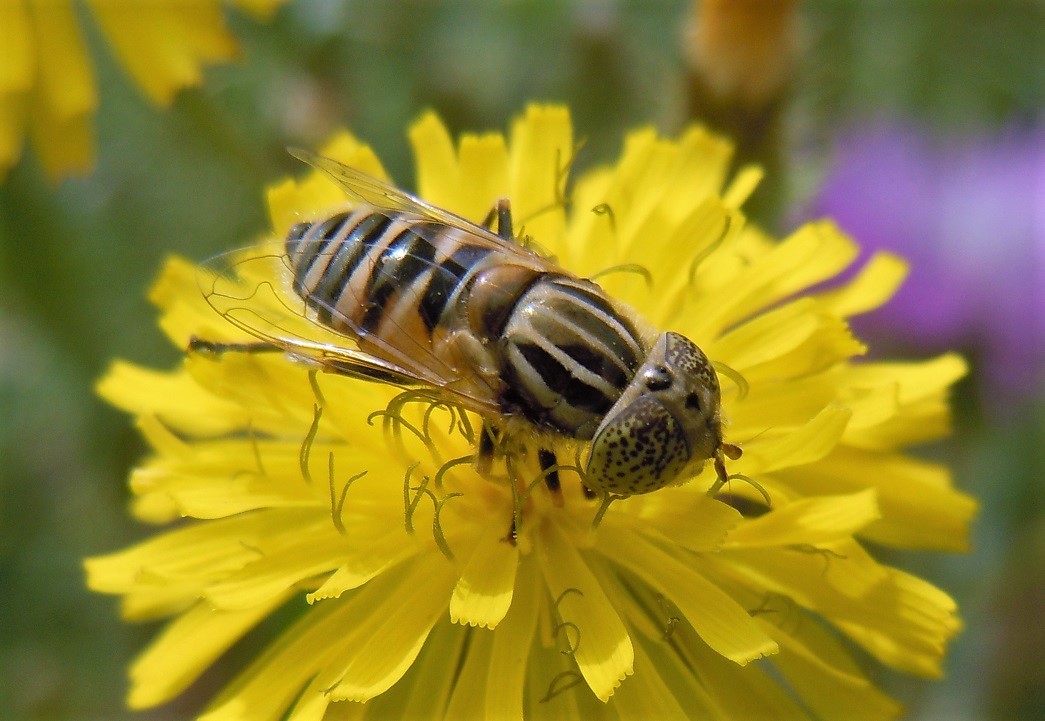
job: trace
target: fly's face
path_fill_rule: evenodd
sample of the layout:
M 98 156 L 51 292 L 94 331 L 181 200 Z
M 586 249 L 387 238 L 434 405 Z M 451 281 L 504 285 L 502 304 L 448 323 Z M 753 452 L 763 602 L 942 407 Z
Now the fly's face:
M 722 447 L 719 386 L 716 374 L 705 354 L 690 340 L 679 334 L 668 332 L 659 337 L 631 382 L 605 417 L 594 435 L 586 468 L 586 482 L 595 491 L 625 495 L 647 493 L 683 480 L 686 473 L 696 471 L 706 461 L 720 454 Z

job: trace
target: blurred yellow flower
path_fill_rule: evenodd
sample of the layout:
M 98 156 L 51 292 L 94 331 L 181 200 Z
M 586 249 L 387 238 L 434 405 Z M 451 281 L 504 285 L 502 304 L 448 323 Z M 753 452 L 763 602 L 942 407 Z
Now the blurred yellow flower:
M 91 589 L 121 595 L 128 620 L 172 619 L 131 668 L 130 706 L 151 707 L 175 697 L 242 636 L 279 608 L 290 608 L 298 619 L 205 710 L 205 719 L 436 718 L 459 719 L 892 718 L 901 710 L 850 655 L 854 645 L 887 666 L 924 677 L 937 677 L 947 641 L 961 628 L 953 600 L 930 584 L 873 559 L 859 539 L 902 548 L 963 549 L 975 502 L 952 487 L 946 467 L 905 456 L 903 447 L 947 432 L 947 387 L 966 370 L 957 355 L 921 362 L 852 362 L 865 348 L 849 331 L 845 318 L 883 304 L 904 276 L 904 263 L 889 255 L 877 255 L 851 281 L 823 287 L 855 258 L 855 245 L 828 222 L 813 223 L 778 242 L 745 222 L 739 208 L 759 179 L 753 168 L 728 177 L 731 145 L 697 127 L 670 141 L 647 129 L 630 133 L 618 163 L 580 175 L 563 203 L 564 174 L 575 144 L 566 110 L 535 105 L 513 123 L 510 134 L 465 135 L 456 147 L 438 118 L 428 113 L 410 129 L 421 197 L 478 222 L 499 197 L 509 197 L 527 235 L 579 276 L 633 263 L 649 272 L 604 274 L 599 283 L 661 328 L 682 332 L 745 379 L 723 377 L 727 440 L 744 446 L 744 457 L 730 466 L 765 486 L 773 507 L 742 482 L 712 499 L 710 468 L 684 485 L 616 502 L 593 530 L 597 503 L 586 498 L 577 475 L 564 470 L 561 505 L 538 483 L 524 505 L 516 544 L 504 541 L 515 508 L 504 468 L 482 476 L 471 465 L 479 419 L 457 408 L 412 401 L 385 385 L 316 373 L 277 354 L 190 355 L 169 373 L 117 362 L 98 385 L 103 397 L 134 415 L 153 452 L 131 477 L 135 515 L 146 522 L 181 524 L 129 549 L 85 562 Z M 252 340 L 213 312 L 200 291 L 210 272 L 172 258 L 152 292 L 166 334 L 183 349 L 192 335 L 227 343 Z M 292 224 L 345 204 L 340 190 L 312 171 L 268 192 L 274 235 L 260 246 L 280 267 L 281 238 Z M 386 174 L 371 150 L 346 134 L 330 143 L 324 154 L 380 177 Z M 286 292 L 282 278 L 244 273 L 228 280 L 244 298 L 260 291 Z M 521 473 L 537 473 L 531 459 L 517 458 Z
M 82 10 L 73 0 L 4 0 L 0 7 L 0 181 L 19 159 L 27 132 L 50 178 L 55 179 L 92 168 L 96 145 L 92 120 L 99 102 L 94 72 L 80 25 Z M 234 58 L 237 44 L 226 29 L 219 0 L 152 0 L 143 3 L 124 0 L 90 0 L 86 3 L 119 61 L 147 96 L 157 105 L 168 105 L 179 89 L 201 83 L 202 65 Z M 268 17 L 284 0 L 227 0 L 258 17 Z

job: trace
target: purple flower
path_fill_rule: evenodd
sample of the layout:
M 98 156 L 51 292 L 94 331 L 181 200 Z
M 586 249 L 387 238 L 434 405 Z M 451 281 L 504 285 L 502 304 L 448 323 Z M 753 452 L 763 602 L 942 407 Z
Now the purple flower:
M 862 334 L 891 335 L 897 340 L 935 352 L 958 344 L 972 353 L 989 396 L 999 393 L 1001 403 L 1040 389 L 1045 358 L 1045 127 L 1012 127 L 989 134 L 941 137 L 923 128 L 894 121 L 844 132 L 837 141 L 835 161 L 811 207 L 812 214 L 830 216 L 860 243 L 866 253 L 887 249 L 910 260 L 910 277 L 890 304 L 859 323 Z

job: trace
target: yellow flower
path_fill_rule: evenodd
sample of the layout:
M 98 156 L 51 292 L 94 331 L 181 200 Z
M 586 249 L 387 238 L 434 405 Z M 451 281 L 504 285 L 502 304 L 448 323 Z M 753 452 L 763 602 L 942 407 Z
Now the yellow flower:
M 539 482 L 516 506 L 504 466 L 482 476 L 470 465 L 479 418 L 454 408 L 421 402 L 384 385 L 317 373 L 276 353 L 190 354 L 170 373 L 116 363 L 99 385 L 101 395 L 134 415 L 153 452 L 131 478 L 136 516 L 153 523 L 189 520 L 125 551 L 87 561 L 88 583 L 93 590 L 121 595 L 128 620 L 172 619 L 131 670 L 130 706 L 151 707 L 177 695 L 231 645 L 277 609 L 291 607 L 295 622 L 212 703 L 205 719 L 432 718 L 851 718 L 890 718 L 900 711 L 849 655 L 857 646 L 885 665 L 925 677 L 938 676 L 946 643 L 961 628 L 952 599 L 924 581 L 875 561 L 859 539 L 902 548 L 964 549 L 975 502 L 951 487 L 947 468 L 903 455 L 902 447 L 946 432 L 947 388 L 965 369 L 953 354 L 920 363 L 851 361 L 865 350 L 844 319 L 884 303 L 901 280 L 905 265 L 893 256 L 877 255 L 851 281 L 824 288 L 854 258 L 855 246 L 827 221 L 809 225 L 778 242 L 746 223 L 738 208 L 759 180 L 754 168 L 727 179 L 731 146 L 697 127 L 670 141 L 647 129 L 629 134 L 619 162 L 577 177 L 565 205 L 561 196 L 574 144 L 569 114 L 559 107 L 534 107 L 513 123 L 510 135 L 465 135 L 456 148 L 440 120 L 427 114 L 411 128 L 420 196 L 478 222 L 499 197 L 509 197 L 526 236 L 582 277 L 617 266 L 599 282 L 661 328 L 682 331 L 722 365 L 727 440 L 744 446 L 744 456 L 729 466 L 765 487 L 773 507 L 742 481 L 711 499 L 712 469 L 682 485 L 615 502 L 593 530 L 598 503 L 586 498 L 577 475 L 564 469 L 561 504 Z M 183 260 L 170 260 L 153 292 L 165 332 L 182 348 L 192 335 L 227 343 L 253 340 L 217 315 L 199 290 L 220 281 Z M 289 226 L 345 203 L 343 194 L 313 171 L 269 190 L 275 255 Z M 372 151 L 345 133 L 323 153 L 379 177 L 385 174 Z M 284 286 L 252 268 L 222 282 L 254 303 Z M 532 459 L 516 458 L 518 475 L 534 478 Z M 518 543 L 504 540 L 518 510 Z
M 48 175 L 53 179 L 92 168 L 95 152 L 94 130 L 91 121 L 99 103 L 95 78 L 84 39 L 80 31 L 78 13 L 72 0 L 4 0 L 0 5 L 0 38 L 4 47 L 0 54 L 0 180 L 19 159 L 27 131 Z M 180 88 L 200 84 L 202 64 L 231 60 L 236 54 L 236 44 L 226 29 L 218 0 L 151 0 L 145 4 L 123 0 L 91 0 L 87 3 L 116 56 L 150 100 L 159 105 L 168 105 Z M 268 17 L 283 0 L 228 0 L 259 17 Z

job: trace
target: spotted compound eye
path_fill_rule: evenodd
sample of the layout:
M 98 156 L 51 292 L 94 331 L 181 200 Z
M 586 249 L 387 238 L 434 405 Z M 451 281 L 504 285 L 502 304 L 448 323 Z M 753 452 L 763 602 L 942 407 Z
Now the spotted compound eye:
M 646 371 L 645 376 L 645 384 L 648 390 L 656 392 L 667 389 L 672 385 L 673 379 L 670 370 L 664 366 L 657 366 Z

